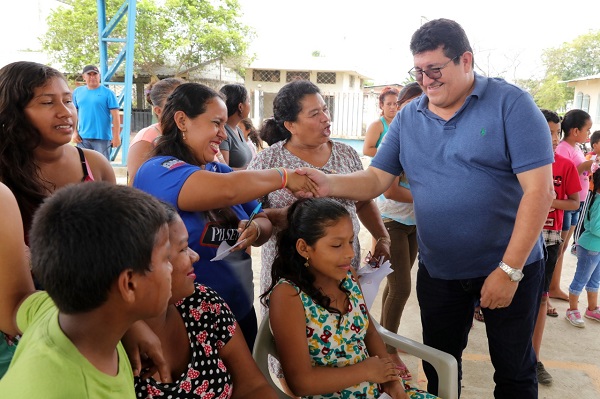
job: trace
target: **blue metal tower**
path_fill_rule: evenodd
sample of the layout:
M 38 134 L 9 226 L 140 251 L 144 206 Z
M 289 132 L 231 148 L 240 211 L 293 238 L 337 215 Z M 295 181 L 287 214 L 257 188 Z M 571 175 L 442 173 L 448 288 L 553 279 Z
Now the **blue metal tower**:
M 103 84 L 124 86 L 122 92 L 117 96 L 120 107 L 123 111 L 122 140 L 122 146 L 112 150 L 111 160 L 114 160 L 120 148 L 123 147 L 121 166 L 126 165 L 127 159 L 131 126 L 132 95 L 133 87 L 133 72 L 136 14 L 136 0 L 124 0 L 123 4 L 111 19 L 107 21 L 106 8 L 106 0 L 97 0 L 100 59 L 100 70 Z M 126 38 L 111 37 L 115 28 L 126 15 Z M 108 60 L 108 43 L 122 43 L 121 51 L 114 60 Z M 124 82 L 113 81 L 115 74 L 120 68 L 124 61 L 125 65 Z

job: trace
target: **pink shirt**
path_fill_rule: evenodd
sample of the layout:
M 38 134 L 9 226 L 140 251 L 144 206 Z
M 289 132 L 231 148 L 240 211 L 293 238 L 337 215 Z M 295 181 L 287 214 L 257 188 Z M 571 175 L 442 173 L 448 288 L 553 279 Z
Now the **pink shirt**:
M 156 123 L 148 127 L 142 129 L 135 135 L 134 139 L 130 142 L 130 148 L 134 144 L 140 141 L 146 141 L 154 145 L 154 140 L 162 134 L 159 129 L 159 125 L 160 124 Z
M 582 163 L 586 160 L 583 152 L 577 144 L 575 147 L 564 141 L 561 141 L 557 147 L 555 152 L 560 155 L 572 161 L 576 168 Z M 585 171 L 579 175 L 580 181 L 582 189 L 580 192 L 580 201 L 585 201 L 586 196 L 589 189 L 589 171 Z

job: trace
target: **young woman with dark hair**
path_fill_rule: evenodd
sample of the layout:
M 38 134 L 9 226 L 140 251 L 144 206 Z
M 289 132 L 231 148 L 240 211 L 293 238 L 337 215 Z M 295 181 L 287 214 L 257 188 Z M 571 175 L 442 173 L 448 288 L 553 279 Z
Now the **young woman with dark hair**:
M 245 251 L 248 246 L 260 246 L 271 237 L 272 224 L 262 211 L 249 223 L 250 216 L 257 207 L 256 199 L 274 190 L 309 191 L 313 182 L 289 170 L 278 168 L 262 171 L 241 171 L 233 173 L 229 166 L 212 161 L 221 143 L 226 137 L 225 126 L 227 119 L 227 109 L 221 95 L 208 87 L 197 83 L 185 83 L 175 89 L 165 104 L 160 123 L 163 134 L 160 138 L 151 158 L 140 167 L 134 181 L 134 186 L 150 193 L 176 207 L 190 234 L 189 246 L 201 256 L 194 264 L 196 281 L 211 287 L 221 295 L 231 308 L 241 327 L 249 347 L 252 349 L 257 330 L 257 323 L 253 305 L 253 290 L 251 256 Z M 238 244 L 235 250 L 224 259 L 211 261 L 217 255 L 217 249 L 224 244 L 231 245 Z

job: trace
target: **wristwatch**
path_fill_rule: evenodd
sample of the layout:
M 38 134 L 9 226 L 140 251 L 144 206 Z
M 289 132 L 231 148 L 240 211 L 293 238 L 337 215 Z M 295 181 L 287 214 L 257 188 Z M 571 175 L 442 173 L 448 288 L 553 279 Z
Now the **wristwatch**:
M 500 261 L 498 267 L 506 273 L 509 277 L 512 282 L 519 282 L 523 279 L 524 275 L 522 271 L 520 269 L 516 269 L 511 267 L 502 261 Z

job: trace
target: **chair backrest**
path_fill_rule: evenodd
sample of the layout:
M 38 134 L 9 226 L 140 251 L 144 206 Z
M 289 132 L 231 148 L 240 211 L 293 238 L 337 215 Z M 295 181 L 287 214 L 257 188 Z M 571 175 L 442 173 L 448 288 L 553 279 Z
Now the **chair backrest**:
M 458 399 L 458 367 L 456 359 L 451 355 L 394 333 L 384 328 L 376 322 L 373 321 L 375 327 L 385 343 L 402 350 L 412 355 L 429 362 L 435 369 L 438 374 L 439 385 L 438 390 L 439 397 L 446 399 Z M 282 391 L 279 385 L 275 382 L 273 377 L 269 370 L 269 363 L 268 359 L 269 355 L 278 358 L 277 352 L 273 336 L 270 328 L 268 312 L 263 318 L 260 325 L 254 347 L 253 356 L 259 368 L 269 383 L 276 391 L 279 397 L 284 399 L 290 397 Z
M 286 399 L 290 398 L 280 387 L 275 381 L 273 376 L 269 370 L 269 355 L 278 358 L 275 342 L 270 327 L 268 314 L 265 314 L 259 327 L 253 350 L 253 356 L 259 368 L 271 386 L 276 392 L 279 398 Z

